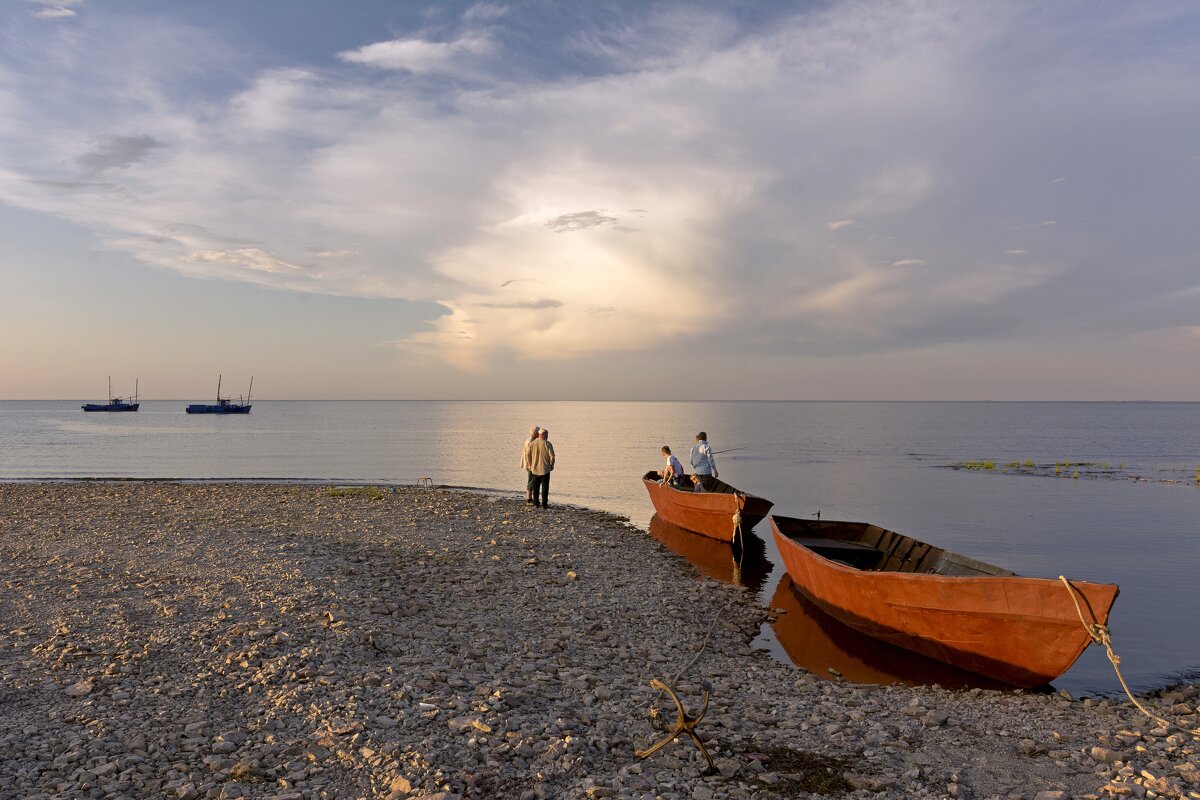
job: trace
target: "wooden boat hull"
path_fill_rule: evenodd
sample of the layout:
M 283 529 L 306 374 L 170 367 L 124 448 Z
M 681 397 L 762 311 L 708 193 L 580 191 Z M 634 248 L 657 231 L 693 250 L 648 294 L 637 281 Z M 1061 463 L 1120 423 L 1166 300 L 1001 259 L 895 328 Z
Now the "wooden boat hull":
M 677 527 L 727 542 L 733 542 L 739 524 L 743 531 L 749 531 L 768 514 L 773 504 L 768 500 L 741 492 L 724 483 L 718 484 L 729 491 L 695 492 L 660 484 L 653 473 L 647 473 L 643 480 L 657 514 L 664 520 Z
M 873 684 L 938 685 L 944 688 L 959 689 L 979 688 L 1004 689 L 1009 685 L 896 646 L 853 629 L 820 608 L 803 592 L 798 589 L 789 575 L 784 574 L 777 584 L 769 605 L 778 613 L 771 625 L 776 640 L 793 664 L 804 668 L 818 678 L 828 679 L 839 677 L 858 683 Z
M 771 516 L 772 531 L 782 559 L 794 582 L 816 605 L 851 628 L 887 642 L 1010 685 L 1026 688 L 1045 685 L 1067 671 L 1091 641 L 1079 618 L 1072 595 L 1061 581 L 1023 577 L 872 525 L 831 521 L 813 521 Z M 1116 585 L 1074 582 L 1086 621 L 1105 624 L 1119 590 Z

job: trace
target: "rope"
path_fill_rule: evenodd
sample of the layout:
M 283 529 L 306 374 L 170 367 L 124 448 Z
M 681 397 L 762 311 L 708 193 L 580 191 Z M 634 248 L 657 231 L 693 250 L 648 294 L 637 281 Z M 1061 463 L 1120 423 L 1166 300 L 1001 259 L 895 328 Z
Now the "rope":
M 734 532 L 732 544 L 736 551 L 737 555 L 734 563 L 733 575 L 734 581 L 738 586 L 742 585 L 742 566 L 745 554 L 745 544 L 741 513 L 740 509 L 734 513 L 732 519 L 734 526 Z
M 659 691 L 648 710 L 652 718 L 657 718 L 659 713 L 656 705 L 659 697 L 665 692 L 675 704 L 679 720 L 671 727 L 667 737 L 646 749 L 635 750 L 635 755 L 639 760 L 646 758 L 663 748 L 679 736 L 685 733 L 693 740 L 708 763 L 708 773 L 715 773 L 718 769 L 703 742 L 695 733 L 695 729 L 707 711 L 711 686 L 704 680 L 704 706 L 696 716 L 687 714 L 674 688 L 679 679 L 697 662 L 706 649 L 717 624 L 725 612 L 736 599 L 737 595 L 732 595 L 714 616 L 700 646 L 687 663 L 666 683 L 653 679 L 650 685 Z M 740 572 L 745 552 L 742 519 L 739 509 L 733 516 L 734 532 L 731 544 L 739 548 L 734 570 L 735 581 L 740 585 Z
M 1078 598 L 1079 590 L 1072 585 L 1065 576 L 1060 575 L 1059 579 L 1066 587 L 1074 603 L 1081 623 L 1093 642 L 1105 648 L 1107 657 L 1113 666 L 1120 683 L 1127 696 L 1134 706 L 1146 716 L 1155 721 L 1163 728 L 1168 728 L 1172 727 L 1193 734 L 1200 734 L 1200 729 L 1188 730 L 1173 724 L 1149 711 L 1134 697 L 1123 676 L 1119 667 L 1121 659 L 1114 650 L 1110 631 L 1106 625 L 1096 622 L 1089 624 L 1085 619 L 1082 608 Z
M 672 689 L 683 674 L 694 665 L 706 648 L 717 623 L 733 599 L 718 611 L 714 617 L 700 647 L 690 660 L 678 671 L 668 684 Z

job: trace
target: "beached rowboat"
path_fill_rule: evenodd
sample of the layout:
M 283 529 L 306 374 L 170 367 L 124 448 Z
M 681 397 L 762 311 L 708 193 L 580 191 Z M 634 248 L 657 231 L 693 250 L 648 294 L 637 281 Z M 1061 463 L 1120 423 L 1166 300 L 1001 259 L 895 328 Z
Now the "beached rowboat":
M 678 527 L 728 542 L 733 541 L 738 527 L 747 532 L 766 516 L 773 504 L 769 501 L 740 491 L 730 485 L 716 479 L 711 480 L 711 490 L 700 493 L 659 483 L 658 472 L 650 471 L 642 478 L 658 516 Z
M 775 541 L 788 572 L 798 588 L 826 612 L 852 628 L 892 644 L 1011 685 L 1025 688 L 1045 685 L 1067 671 L 1090 642 L 1069 589 L 1059 580 L 1028 578 L 867 523 L 798 519 L 772 515 L 770 520 Z M 1087 623 L 1105 624 L 1119 590 L 1117 585 L 1071 582 Z

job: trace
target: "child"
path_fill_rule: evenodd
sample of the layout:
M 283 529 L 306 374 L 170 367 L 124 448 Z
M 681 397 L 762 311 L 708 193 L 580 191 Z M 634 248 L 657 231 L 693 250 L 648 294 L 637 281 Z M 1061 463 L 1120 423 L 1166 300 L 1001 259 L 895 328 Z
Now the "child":
M 690 476 L 693 484 L 693 491 L 697 493 L 704 492 L 702 476 L 694 474 Z
M 683 470 L 681 462 L 672 454 L 669 446 L 662 446 L 661 451 L 667 461 L 665 470 L 658 472 L 661 478 L 660 483 L 678 486 L 683 477 Z

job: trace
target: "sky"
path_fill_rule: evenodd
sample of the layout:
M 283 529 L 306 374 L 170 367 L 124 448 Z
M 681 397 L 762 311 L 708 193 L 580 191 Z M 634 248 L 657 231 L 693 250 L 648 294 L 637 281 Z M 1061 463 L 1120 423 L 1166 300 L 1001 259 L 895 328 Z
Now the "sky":
M 145 399 L 205 398 L 219 375 L 235 394 L 254 376 L 256 396 L 281 399 L 880 400 L 1200 400 L 1200 6 L 1187 2 L 531 2 L 8 0 L 0 14 L 0 399 L 97 398 L 138 385 Z

